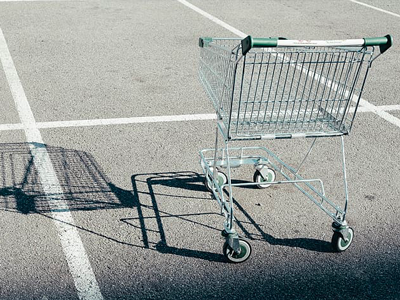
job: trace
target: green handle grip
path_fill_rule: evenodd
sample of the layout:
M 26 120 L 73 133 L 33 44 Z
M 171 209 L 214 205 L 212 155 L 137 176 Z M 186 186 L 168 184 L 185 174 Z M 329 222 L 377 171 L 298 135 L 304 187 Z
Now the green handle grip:
M 212 42 L 212 38 L 208 37 L 200 37 L 199 40 L 199 47 L 207 47 L 210 42 Z
M 391 47 L 393 43 L 393 39 L 391 35 L 387 35 L 383 37 L 369 38 L 364 38 L 364 45 L 367 46 L 379 46 L 381 54 L 382 53 L 383 53 Z
M 242 40 L 241 45 L 242 43 L 242 51 L 243 55 L 246 55 L 248 51 L 253 48 L 273 47 L 277 47 L 278 43 L 278 40 L 282 39 L 286 39 L 284 38 L 279 37 L 265 38 L 254 38 L 250 36 L 247 36 L 246 38 Z

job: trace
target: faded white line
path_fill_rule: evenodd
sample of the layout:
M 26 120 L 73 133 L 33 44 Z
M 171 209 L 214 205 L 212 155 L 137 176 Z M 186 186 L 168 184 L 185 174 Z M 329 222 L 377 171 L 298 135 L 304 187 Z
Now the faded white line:
M 188 7 L 207 18 L 242 38 L 246 37 L 248 35 L 228 24 L 197 7 L 190 3 L 185 0 L 176 0 L 179 2 Z M 365 107 L 366 109 L 375 113 L 382 118 L 391 123 L 399 127 L 400 127 L 400 119 L 397 118 L 384 111 L 379 110 L 376 106 L 370 103 L 364 99 L 360 98 L 360 105 Z M 351 0 L 352 1 L 358 3 L 357 1 Z
M 362 5 L 369 8 L 385 13 L 393 16 L 398 17 L 400 18 L 400 15 L 383 9 L 377 7 L 361 2 L 354 0 L 349 0 L 352 2 L 357 4 Z
M 382 111 L 386 112 L 389 111 L 396 111 L 400 110 L 400 105 L 384 105 L 380 106 L 375 106 L 372 108 L 367 106 L 359 107 L 357 111 L 360 112 L 369 112 Z M 372 109 L 374 110 L 371 110 Z
M 0 124 L 0 131 L 8 131 L 19 130 L 23 130 L 24 128 L 23 124 L 19 123 L 15 123 L 17 124 Z
M 360 101 L 360 105 L 368 109 L 382 118 L 398 127 L 400 127 L 400 119 L 380 109 L 376 106 L 372 104 L 361 98 Z
M 378 109 L 384 111 L 393 111 L 400 110 L 400 105 L 383 105 L 381 106 L 377 106 Z
M 129 124 L 148 123 L 171 122 L 198 121 L 207 120 L 216 120 L 216 114 L 193 114 L 191 115 L 182 115 L 160 116 L 139 117 L 123 118 L 98 119 L 78 120 L 60 121 L 40 122 L 36 122 L 34 125 L 35 128 L 44 129 L 52 128 L 75 127 L 103 126 L 112 125 L 120 125 Z M 0 124 L 0 131 L 4 131 L 21 130 L 25 128 L 23 124 L 19 123 L 12 124 Z
M 248 35 L 235 28 L 219 19 L 204 11 L 190 3 L 185 0 L 176 0 L 179 2 L 195 11 L 219 25 L 230 31 L 238 36 L 242 38 L 244 38 Z
M 34 163 L 37 169 L 40 180 L 55 223 L 65 256 L 80 299 L 103 299 L 97 282 L 77 229 L 74 225 L 74 221 L 64 198 L 62 189 L 59 182 L 55 171 L 39 130 L 36 126 L 35 120 L 7 45 L 3 32 L 0 27 L 0 59 L 12 94 L 26 137 L 26 139 L 29 144 Z
M 195 121 L 198 120 L 209 120 L 216 119 L 216 114 L 194 114 L 192 115 L 182 115 L 160 116 L 141 117 L 123 118 L 102 119 L 84 120 L 61 121 L 47 122 L 38 122 L 37 124 L 38 128 L 46 128 L 69 127 L 96 126 L 103 125 L 118 125 L 129 124 L 146 123 L 169 122 Z
M 94 119 L 82 120 L 57 121 L 43 122 L 36 122 L 34 126 L 40 129 L 62 128 L 73 127 L 93 127 L 98 126 L 121 125 L 129 124 L 174 122 L 197 121 L 216 120 L 216 114 L 192 114 L 190 115 L 182 115 L 160 116 L 139 117 L 125 118 Z M 400 105 L 384 105 L 380 106 L 360 106 L 357 111 L 360 113 L 372 113 L 392 111 L 400 111 Z M 12 124 L 0 124 L 0 131 L 24 130 L 24 124 L 18 123 Z

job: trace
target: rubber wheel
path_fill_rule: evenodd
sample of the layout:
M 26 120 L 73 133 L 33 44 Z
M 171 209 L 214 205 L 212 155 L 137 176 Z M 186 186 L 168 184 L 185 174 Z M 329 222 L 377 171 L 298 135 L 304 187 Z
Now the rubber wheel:
M 224 244 L 223 249 L 223 253 L 229 262 L 236 263 L 240 263 L 245 261 L 250 257 L 252 249 L 251 248 L 250 244 L 244 240 L 239 239 L 240 250 L 241 248 L 240 253 L 238 253 L 234 252 L 232 248 L 229 245 L 227 241 Z
M 228 181 L 227 176 L 222 172 L 218 171 L 218 177 L 217 181 L 219 186 L 223 186 L 222 185 L 227 183 Z M 210 184 L 207 178 L 205 180 L 205 185 L 208 191 L 212 192 L 214 190 L 213 186 L 210 186 Z M 211 169 L 211 172 L 213 172 L 213 168 L 209 168 Z M 210 179 L 212 182 L 211 178 Z M 209 176 L 208 174 L 207 176 Z
M 259 170 L 256 170 L 253 177 L 253 181 L 256 183 L 262 183 L 264 184 L 258 184 L 257 187 L 261 189 L 269 187 L 272 184 L 265 183 L 263 182 L 272 182 L 275 180 L 276 176 L 276 174 L 274 170 L 269 168 L 267 168 L 267 178 L 264 178 Z
M 354 235 L 354 231 L 350 226 L 348 229 L 348 237 L 347 235 L 348 240 L 347 242 L 343 239 L 341 234 L 338 232 L 334 232 L 332 239 L 332 246 L 335 252 L 342 252 L 348 249 L 350 246 L 353 240 Z

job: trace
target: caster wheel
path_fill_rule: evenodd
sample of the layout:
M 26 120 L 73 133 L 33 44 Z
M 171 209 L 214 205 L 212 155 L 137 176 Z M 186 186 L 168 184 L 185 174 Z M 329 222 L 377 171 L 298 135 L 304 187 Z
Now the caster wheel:
M 342 252 L 348 249 L 350 246 L 352 242 L 354 235 L 354 231 L 350 226 L 348 229 L 347 241 L 344 240 L 342 236 L 339 232 L 334 232 L 332 239 L 332 246 L 335 252 Z
M 225 242 L 223 248 L 223 253 L 229 262 L 236 263 L 240 263 L 245 261 L 250 257 L 251 253 L 251 247 L 249 243 L 245 241 L 240 239 L 239 241 L 240 251 L 239 253 L 234 252 L 234 250 L 229 246 L 228 242 Z
M 218 176 L 217 181 L 219 186 L 223 186 L 222 185 L 227 183 L 228 181 L 227 176 L 222 172 L 218 171 Z M 205 185 L 208 191 L 212 192 L 214 190 L 214 186 L 213 185 L 209 183 L 208 179 L 206 177 L 205 181 Z M 211 173 L 213 172 L 213 168 L 211 167 L 210 166 Z M 211 176 L 210 179 L 211 181 Z M 209 176 L 208 174 L 207 176 Z
M 256 186 L 261 189 L 269 187 L 272 184 L 268 184 L 268 182 L 272 182 L 275 181 L 276 175 L 275 171 L 273 169 L 265 167 L 264 167 L 260 169 L 262 170 L 256 170 L 253 177 L 253 181 L 256 183 L 261 183 Z

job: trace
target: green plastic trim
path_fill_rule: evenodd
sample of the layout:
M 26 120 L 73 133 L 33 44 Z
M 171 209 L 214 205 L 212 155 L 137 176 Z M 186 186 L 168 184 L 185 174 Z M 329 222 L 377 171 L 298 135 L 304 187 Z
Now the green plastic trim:
M 207 47 L 210 42 L 212 42 L 212 38 L 208 37 L 200 37 L 199 40 L 199 47 Z
M 247 36 L 246 38 L 241 41 L 242 47 L 242 51 L 243 55 L 245 55 L 253 48 L 254 48 L 277 47 L 278 43 L 278 40 L 285 39 L 285 38 L 280 37 L 260 38 L 254 38 L 250 36 Z
M 387 35 L 383 37 L 368 38 L 364 38 L 364 45 L 367 46 L 379 46 L 381 54 L 382 53 L 383 53 L 389 49 L 392 45 L 393 43 L 393 39 L 391 35 Z

